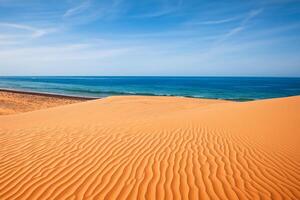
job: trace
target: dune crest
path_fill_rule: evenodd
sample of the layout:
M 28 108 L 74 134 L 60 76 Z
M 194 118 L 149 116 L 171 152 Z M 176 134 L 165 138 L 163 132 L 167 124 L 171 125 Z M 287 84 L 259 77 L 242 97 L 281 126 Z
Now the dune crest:
M 124 97 L 113 97 L 14 115 L 0 116 L 0 199 L 170 199 L 300 199 L 300 96 L 293 97 L 240 103 L 227 101 L 166 97 L 122 96 Z

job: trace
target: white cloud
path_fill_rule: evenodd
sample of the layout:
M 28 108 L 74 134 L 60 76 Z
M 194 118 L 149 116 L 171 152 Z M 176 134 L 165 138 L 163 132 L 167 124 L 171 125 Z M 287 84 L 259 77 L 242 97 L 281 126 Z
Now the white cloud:
M 62 16 L 65 25 L 72 25 L 70 26 L 85 24 L 98 20 L 102 19 L 113 19 L 119 17 L 120 14 L 123 13 L 125 9 L 122 5 L 123 0 L 109 0 L 97 1 L 88 0 L 84 1 L 80 1 L 82 2 L 80 4 L 70 8 L 64 12 Z
M 222 24 L 235 21 L 239 20 L 241 17 L 242 16 L 238 16 L 234 17 L 228 18 L 216 20 L 212 20 L 197 22 L 191 22 L 187 24 L 191 25 L 213 25 Z
M 76 62 L 81 61 L 85 61 L 88 66 L 89 61 L 90 62 L 100 61 L 104 59 L 117 56 L 131 51 L 131 49 L 123 47 L 107 48 L 100 48 L 92 44 L 66 44 L 46 47 L 42 46 L 30 47 L 16 47 L 8 48 L 1 50 L 0 48 L 0 60 L 3 67 L 3 63 L 17 65 L 29 65 L 42 67 L 51 64 L 55 63 L 57 65 L 67 63 L 69 67 L 70 62 L 76 66 Z M 18 58 L 17 60 L 14 58 Z
M 91 2 L 87 0 L 88 1 L 83 1 L 81 4 L 76 6 L 69 9 L 64 13 L 63 17 L 68 17 L 79 14 L 84 11 L 88 9 L 91 5 Z
M 260 9 L 251 10 L 243 21 L 242 24 L 242 25 L 245 24 L 250 20 L 258 15 L 263 12 L 264 9 L 262 8 L 258 8 Z
M 22 24 L 10 23 L 4 22 L 0 22 L 0 27 L 4 27 L 9 28 L 22 30 L 27 31 L 30 33 L 30 37 L 35 38 L 37 38 L 56 31 L 57 30 L 52 28 L 46 29 L 40 29 L 35 27 Z M 15 30 L 12 34 L 16 34 Z
M 192 23 L 205 26 L 180 26 L 183 21 L 194 17 L 193 13 L 188 13 L 185 5 L 181 5 L 182 1 L 159 0 L 157 6 L 152 8 L 152 12 L 141 14 L 139 8 L 130 13 L 130 4 L 123 5 L 123 0 L 84 1 L 78 0 L 79 4 L 68 7 L 63 6 L 55 10 L 51 16 L 45 11 L 31 13 L 26 25 L 23 20 L 13 17 L 9 20 L 16 23 L 0 22 L 0 74 L 28 74 L 34 73 L 41 74 L 62 74 L 69 75 L 75 72 L 82 75 L 87 73 L 96 74 L 109 73 L 122 75 L 143 75 L 176 73 L 184 75 L 188 73 L 196 75 L 202 73 L 224 73 L 234 65 L 236 73 L 243 72 L 238 65 L 242 67 L 250 64 L 251 59 L 259 54 L 253 52 L 267 46 L 286 44 L 297 44 L 292 41 L 278 41 L 278 35 L 284 31 L 290 31 L 295 28 L 299 28 L 299 24 L 292 26 L 289 21 L 283 29 L 272 30 L 276 25 L 258 26 L 251 29 L 252 21 L 263 12 L 263 9 L 249 9 L 249 13 L 239 10 L 231 17 L 227 18 L 229 11 L 225 8 L 216 8 L 216 13 L 207 10 L 202 21 Z M 152 18 L 171 15 L 173 14 L 182 14 L 182 18 L 176 18 L 174 23 L 158 24 L 159 25 L 166 25 L 162 28 L 156 27 L 152 29 L 152 24 L 149 28 L 139 27 L 131 17 Z M 78 28 L 72 30 L 73 26 L 92 22 L 101 19 L 113 19 L 104 26 L 98 29 L 102 25 L 100 23 L 90 24 L 96 29 L 89 33 L 81 31 L 77 32 Z M 286 57 L 280 56 L 273 59 L 280 65 L 285 65 L 287 59 L 291 60 L 290 66 L 298 60 L 294 54 Z M 263 54 L 260 61 L 254 64 L 261 65 L 266 64 L 273 65 L 275 61 L 271 60 L 264 63 Z M 55 30 L 59 30 L 61 34 L 47 35 Z M 62 27 L 58 29 L 48 28 L 51 24 L 55 27 Z M 212 25 L 225 24 L 217 28 Z M 153 24 L 160 19 L 153 19 Z M 287 53 L 294 53 L 289 48 Z M 115 23 L 119 18 L 121 23 Z M 246 33 L 239 37 L 241 32 Z M 271 41 L 264 41 L 271 38 Z
M 180 10 L 182 6 L 183 0 L 176 0 L 174 1 L 170 1 L 172 2 L 166 1 L 162 1 L 162 4 L 160 5 L 160 9 L 151 12 L 135 15 L 133 15 L 132 18 L 152 18 L 159 17 L 171 14 L 172 13 L 176 13 L 174 12 L 180 11 Z
M 235 35 L 239 33 L 245 29 L 248 22 L 255 17 L 260 14 L 263 10 L 261 7 L 260 9 L 252 10 L 250 11 L 242 21 L 239 26 L 236 27 L 230 30 L 219 39 L 216 43 L 216 45 L 218 45 L 224 41 Z
M 140 14 L 140 15 L 133 16 L 133 18 L 152 18 L 159 17 L 167 15 L 176 11 L 177 9 L 173 7 L 169 7 L 167 8 L 166 8 L 159 10 L 158 11 L 144 14 Z

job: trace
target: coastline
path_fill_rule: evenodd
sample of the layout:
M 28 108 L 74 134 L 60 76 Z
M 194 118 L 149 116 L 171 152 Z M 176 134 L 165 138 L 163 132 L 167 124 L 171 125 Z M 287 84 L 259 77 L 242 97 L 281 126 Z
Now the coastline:
M 85 98 L 104 98 L 110 96 L 155 96 L 182 97 L 202 99 L 220 99 L 239 102 L 252 101 L 263 99 L 280 98 L 290 96 L 300 95 L 300 78 L 280 78 L 276 79 L 272 78 L 242 77 L 194 77 L 190 78 L 186 77 L 105 77 L 98 76 L 88 77 L 11 77 L 4 78 L 0 76 L 0 88 L 21 91 L 37 93 L 47 93 L 56 95 L 82 97 Z
M 110 95 L 103 97 L 96 97 L 84 96 L 72 95 L 55 93 L 41 92 L 12 89 L 0 88 L 0 92 L 9 92 L 18 94 L 43 96 L 46 97 L 50 97 L 66 99 L 77 100 L 91 100 L 102 99 L 107 97 L 120 96 L 137 96 L 158 97 L 173 97 L 186 98 L 204 100 L 219 100 L 235 102 L 249 102 L 263 100 L 268 100 L 281 98 L 292 97 L 300 96 L 300 95 L 293 95 L 280 97 L 264 98 L 260 99 L 260 98 L 256 99 L 246 98 L 218 98 L 200 97 L 184 95 L 180 96 L 181 95 L 157 95 L 144 93 L 138 94 L 130 94 L 130 93 L 122 95 L 123 94 L 117 95 Z
M 176 95 L 159 95 L 143 93 L 139 94 L 135 94 L 127 93 L 129 94 L 111 95 L 103 97 L 98 97 L 80 96 L 72 95 L 53 93 L 42 92 L 32 91 L 20 90 L 12 89 L 0 88 L 0 92 L 9 92 L 21 94 L 25 94 L 42 96 L 68 99 L 83 100 L 93 100 L 100 99 L 113 96 L 139 96 L 158 97 L 171 97 L 188 98 L 195 99 L 214 100 L 220 100 L 238 102 L 245 102 L 249 101 L 262 100 L 260 99 L 251 99 L 241 98 L 237 99 L 217 98 L 199 97 L 184 95 L 180 96 Z

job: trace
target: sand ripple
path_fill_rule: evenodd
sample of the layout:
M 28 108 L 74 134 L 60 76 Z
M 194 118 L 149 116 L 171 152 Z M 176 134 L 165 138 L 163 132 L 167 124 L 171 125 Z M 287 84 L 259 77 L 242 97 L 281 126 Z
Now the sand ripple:
M 287 98 L 244 103 L 160 97 L 114 97 L 105 99 L 16 115 L 0 117 L 0 199 L 167 199 L 300 199 L 300 152 L 299 143 L 300 117 L 300 97 Z

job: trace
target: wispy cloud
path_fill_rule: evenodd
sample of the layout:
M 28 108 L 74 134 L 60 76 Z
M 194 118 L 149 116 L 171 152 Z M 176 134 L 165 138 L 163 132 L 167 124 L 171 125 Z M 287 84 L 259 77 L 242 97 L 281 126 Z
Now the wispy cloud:
M 95 74 L 110 73 L 114 74 L 119 73 L 146 75 L 163 72 L 167 75 L 173 73 L 208 74 L 212 75 L 216 72 L 223 74 L 229 71 L 239 73 L 244 71 L 238 68 L 243 67 L 259 56 L 262 61 L 254 64 L 265 64 L 270 66 L 277 62 L 287 68 L 286 63 L 292 66 L 298 65 L 299 49 L 299 24 L 297 20 L 299 16 L 299 8 L 293 5 L 288 6 L 282 2 L 286 0 L 262 0 L 281 2 L 274 6 L 270 3 L 262 3 L 258 0 L 249 2 L 233 1 L 214 2 L 207 0 L 202 1 L 162 0 L 143 1 L 139 0 L 60 0 L 59 4 L 55 1 L 43 1 L 29 0 L 25 2 L 21 0 L 0 0 L 0 73 L 38 74 L 57 73 L 70 74 L 74 72 Z M 283 48 L 290 59 L 276 55 Z M 274 23 L 278 17 L 282 23 Z M 59 34 L 49 34 L 59 30 Z M 270 58 L 274 57 L 269 61 L 262 58 Z M 83 29 L 83 24 L 86 31 L 79 31 Z M 297 9 L 291 13 L 291 9 Z M 248 71 L 253 70 L 249 66 Z
M 246 24 L 247 22 L 258 15 L 263 12 L 264 9 L 262 8 L 258 8 L 260 9 L 251 10 L 242 22 L 242 25 Z
M 118 55 L 131 50 L 128 48 L 121 48 L 99 49 L 101 48 L 96 49 L 92 44 L 61 44 L 63 45 L 49 46 L 45 47 L 41 46 L 35 47 L 15 48 L 7 50 L 0 50 L 0 58 L 8 57 L 13 59 L 15 57 L 26 60 L 47 61 L 53 61 L 58 62 L 56 61 L 77 60 L 101 59 Z
M 222 42 L 226 40 L 234 35 L 238 34 L 239 33 L 245 29 L 248 22 L 252 19 L 258 15 L 262 12 L 263 12 L 263 9 L 261 8 L 259 9 L 251 10 L 242 21 L 239 26 L 236 27 L 232 29 L 222 36 L 220 40 L 218 40 L 218 42 L 216 43 L 218 43 Z
M 241 16 L 238 16 L 236 17 L 227 18 L 216 20 L 201 21 L 199 22 L 190 22 L 189 25 L 214 25 L 227 23 L 239 20 L 240 18 L 241 20 Z
M 119 14 L 123 12 L 125 8 L 122 7 L 122 4 L 123 0 L 109 0 L 111 1 L 106 0 L 100 1 L 87 0 L 85 1 L 81 1 L 79 4 L 75 5 L 67 10 L 66 10 L 62 16 L 64 20 L 64 22 L 68 24 L 77 25 L 84 24 L 96 21 L 102 19 L 109 19 L 118 17 Z
M 125 55 L 132 51 L 132 49 L 128 47 L 113 47 L 101 48 L 94 44 L 88 43 L 79 43 L 77 44 L 62 44 L 43 46 L 42 45 L 36 46 L 15 47 L 3 49 L 0 48 L 0 58 L 1 62 L 0 71 L 2 70 L 1 67 L 6 66 L 14 66 L 14 70 L 19 69 L 15 73 L 23 72 L 27 70 L 34 70 L 35 72 L 42 73 L 46 69 L 50 70 L 49 73 L 55 73 L 58 71 L 64 71 L 65 74 L 69 69 L 74 67 L 78 70 L 83 70 L 88 68 L 92 68 L 100 65 L 101 66 L 108 60 L 116 59 L 125 54 Z M 61 68 L 56 68 L 59 66 L 64 66 Z M 87 63 L 91 63 L 91 65 L 87 65 Z
M 183 3 L 183 0 L 177 0 L 173 1 L 170 2 L 168 1 L 163 1 L 163 3 L 158 7 L 160 8 L 151 12 L 135 15 L 132 16 L 132 18 L 152 18 L 165 16 L 175 12 L 180 11 L 181 8 Z
M 84 11 L 88 9 L 91 5 L 91 2 L 88 0 L 87 1 L 83 1 L 81 4 L 77 5 L 76 6 L 69 9 L 64 13 L 63 17 L 68 17 L 79 14 Z
M 245 27 L 244 26 L 240 26 L 232 29 L 227 33 L 226 33 L 222 39 L 223 42 L 226 38 L 227 39 L 232 36 L 239 33 L 239 32 L 243 31 Z
M 22 24 L 8 23 L 4 22 L 0 22 L 0 27 L 3 27 L 17 29 L 27 31 L 31 32 L 30 33 L 30 37 L 32 38 L 36 38 L 41 37 L 45 35 L 55 31 L 56 30 L 52 28 L 46 29 L 40 29 L 35 27 Z
M 134 18 L 152 18 L 164 16 L 176 11 L 176 9 L 172 7 L 173 8 L 167 8 L 159 10 L 158 11 L 144 14 L 136 15 L 132 17 Z

